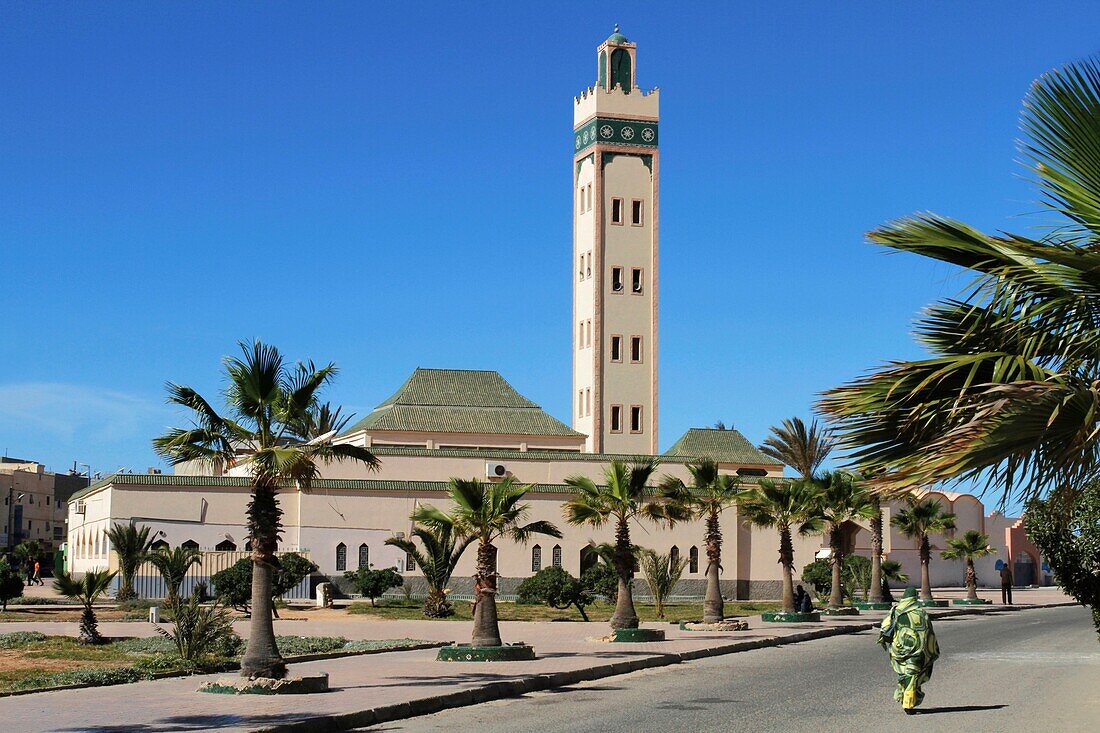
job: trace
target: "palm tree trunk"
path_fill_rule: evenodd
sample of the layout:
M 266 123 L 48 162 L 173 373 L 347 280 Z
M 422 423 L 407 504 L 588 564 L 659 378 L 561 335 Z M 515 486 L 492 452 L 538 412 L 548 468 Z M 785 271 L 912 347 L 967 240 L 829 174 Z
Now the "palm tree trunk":
M 475 582 L 475 603 L 473 625 L 472 645 L 476 647 L 494 646 L 498 647 L 503 645 L 500 637 L 498 617 L 495 597 L 497 590 L 496 586 L 495 565 L 493 560 L 494 546 L 483 537 L 478 546 Z
M 967 568 L 966 572 L 967 598 L 969 600 L 977 600 L 976 583 L 976 574 L 972 557 L 966 557 Z
M 123 567 L 121 574 L 121 585 L 115 600 L 122 601 L 129 600 L 135 597 L 136 595 L 133 589 L 133 578 L 136 569 L 132 567 Z
M 921 539 L 920 548 L 921 576 L 921 585 L 920 600 L 925 601 L 929 601 L 933 600 L 930 580 L 930 559 L 931 555 L 929 541 L 927 535 L 923 535 Z
M 85 603 L 83 609 L 79 631 L 79 638 L 80 642 L 88 644 L 97 644 L 101 642 L 102 638 L 98 632 L 97 619 L 94 613 L 91 603 Z
M 241 662 L 241 675 L 247 678 L 265 678 L 280 679 L 286 676 L 286 666 L 276 645 L 272 613 L 273 577 L 278 562 L 275 553 L 281 524 L 274 480 L 257 477 L 254 484 L 252 500 L 248 507 L 248 523 L 253 562 L 250 627 L 246 650 Z
M 870 603 L 881 603 L 884 599 L 882 588 L 881 563 L 883 544 L 883 517 L 879 500 L 876 498 L 872 500 L 874 513 L 870 523 L 871 527 L 871 582 L 869 599 Z
M 783 609 L 785 613 L 793 613 L 797 612 L 794 601 L 793 577 L 793 560 L 794 554 L 790 528 L 786 526 L 780 526 L 780 545 L 779 552 L 782 569 L 782 595 Z
M 843 605 L 842 570 L 843 558 L 841 544 L 841 534 L 839 525 L 830 526 L 829 535 L 829 543 L 831 552 L 830 562 L 832 571 L 829 604 L 829 608 L 838 609 Z
M 721 621 L 724 617 L 724 603 L 720 586 L 721 552 L 722 538 L 717 511 L 712 509 L 707 516 L 705 541 L 708 563 L 706 571 L 706 586 L 704 602 L 704 623 L 715 623 Z
M 615 553 L 614 558 L 616 571 L 618 575 L 618 591 L 615 611 L 611 618 L 610 623 L 613 629 L 628 628 L 639 628 L 639 620 L 634 606 L 632 594 L 633 568 L 634 557 L 632 553 L 628 522 L 626 517 L 620 515 L 617 520 Z

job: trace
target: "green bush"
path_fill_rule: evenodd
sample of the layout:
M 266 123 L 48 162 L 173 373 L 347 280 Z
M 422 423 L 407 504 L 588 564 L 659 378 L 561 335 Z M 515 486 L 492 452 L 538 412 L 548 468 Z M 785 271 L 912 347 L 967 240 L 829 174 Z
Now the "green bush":
M 251 602 L 252 560 L 244 557 L 232 566 L 211 576 L 215 596 L 222 604 L 239 610 L 247 614 Z M 319 569 L 316 564 L 296 553 L 289 553 L 279 556 L 280 565 L 273 580 L 273 599 L 278 599 L 296 586 L 305 578 Z
M 584 608 L 593 602 L 593 596 L 580 580 L 573 576 L 561 567 L 551 566 L 540 570 L 530 577 L 521 582 L 517 589 L 517 602 L 531 604 L 546 604 L 554 608 L 563 610 L 575 606 L 585 621 L 589 620 Z
M 613 604 L 617 601 L 618 585 L 618 577 L 614 568 L 607 563 L 599 562 L 583 572 L 581 576 L 581 582 L 586 589 L 593 594 L 604 597 L 608 602 Z
M 388 568 L 377 570 L 368 565 L 355 571 L 345 572 L 345 578 L 350 581 L 356 592 L 370 599 L 371 605 L 375 607 L 375 600 L 391 588 L 403 586 L 403 577 L 393 568 Z
M 6 559 L 0 559 L 0 609 L 6 610 L 8 602 L 21 596 L 24 586 L 23 582 L 17 571 L 10 567 Z
M 20 596 L 12 598 L 7 602 L 13 605 L 32 606 L 61 605 L 69 605 L 68 601 L 50 597 Z
M 172 640 L 159 636 L 140 638 L 129 638 L 114 642 L 113 646 L 119 650 L 128 653 L 151 654 L 170 654 L 174 652 L 175 646 Z
M 342 649 L 349 643 L 347 638 L 341 637 L 280 636 L 276 636 L 276 642 L 280 653 L 287 657 L 329 652 Z
M 186 603 L 180 603 L 174 610 L 171 631 L 156 627 L 159 634 L 172 642 L 179 657 L 189 662 L 194 662 L 205 657 L 227 657 L 237 655 L 242 644 L 240 637 L 233 631 L 228 611 L 216 603 L 211 606 L 201 605 L 198 594 L 193 594 Z
M 124 600 L 117 603 L 117 609 L 125 611 L 146 611 L 150 608 L 155 606 L 162 605 L 162 602 L 148 599 L 135 599 Z
M 15 649 L 27 646 L 47 640 L 47 636 L 39 632 L 32 632 L 22 631 L 16 632 L 0 634 L 0 649 Z
M 398 649 L 425 644 L 424 640 L 405 638 L 400 639 L 384 640 L 360 640 L 350 641 L 345 644 L 342 650 L 347 651 L 366 651 L 382 649 Z
M 119 668 L 88 668 L 55 673 L 33 675 L 14 681 L 11 685 L 11 690 L 17 690 L 80 684 L 87 684 L 99 686 L 129 683 L 137 681 L 147 677 L 143 672 L 135 667 L 123 667 Z
M 851 599 L 854 595 L 854 590 L 859 588 L 865 595 L 870 585 L 870 559 L 860 555 L 847 555 L 844 559 L 842 567 L 842 593 L 844 598 Z M 803 582 L 811 585 L 815 593 L 821 598 L 826 598 L 831 594 L 832 574 L 831 560 L 825 558 L 815 560 L 804 567 L 801 578 Z

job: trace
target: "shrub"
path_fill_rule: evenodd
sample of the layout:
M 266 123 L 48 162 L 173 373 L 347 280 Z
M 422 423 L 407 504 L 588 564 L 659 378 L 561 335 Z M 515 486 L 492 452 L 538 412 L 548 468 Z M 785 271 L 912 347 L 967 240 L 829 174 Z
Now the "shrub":
M 851 599 L 854 595 L 854 590 L 858 588 L 866 599 L 870 584 L 870 572 L 871 566 L 870 559 L 860 555 L 845 555 L 842 566 L 842 594 L 845 599 Z M 825 558 L 815 560 L 804 567 L 801 578 L 803 582 L 811 585 L 818 598 L 826 598 L 831 594 L 832 572 L 831 560 Z
M 638 555 L 643 572 L 653 598 L 657 617 L 664 618 L 664 602 L 671 595 L 681 576 L 688 562 L 686 558 L 674 558 L 669 554 L 661 554 L 643 548 Z
M 399 587 L 403 584 L 403 578 L 394 568 L 388 568 L 376 570 L 369 565 L 354 571 L 345 572 L 345 578 L 351 581 L 353 588 L 362 595 L 370 599 L 372 607 L 376 605 L 374 600 L 381 596 L 389 589 Z
M 0 649 L 14 649 L 45 641 L 47 636 L 39 632 L 32 632 L 23 631 L 0 634 Z
M 248 614 L 251 601 L 252 570 L 253 566 L 251 558 L 243 558 L 232 566 L 213 575 L 211 579 L 214 589 L 214 594 L 220 603 Z M 295 587 L 305 578 L 319 569 L 316 564 L 296 553 L 288 553 L 279 557 L 280 565 L 273 579 L 273 599 L 277 599 Z
M 15 605 L 37 606 L 44 605 L 67 605 L 66 601 L 59 599 L 50 597 L 24 596 L 18 596 L 13 598 L 9 599 L 8 603 Z
M 141 679 L 146 676 L 136 667 L 123 667 L 119 668 L 87 668 L 55 673 L 46 673 L 33 675 L 14 681 L 11 685 L 11 690 L 16 690 L 79 684 L 88 684 L 97 686 L 130 683 Z
M 610 603 L 614 604 L 617 600 L 618 586 L 618 575 L 612 566 L 604 562 L 600 562 L 585 570 L 581 576 L 581 581 L 584 588 L 592 594 L 602 596 Z
M 276 636 L 276 642 L 280 653 L 289 657 L 328 652 L 343 649 L 349 642 L 348 638 L 340 637 L 280 636 Z
M 15 599 L 20 597 L 24 587 L 23 581 L 15 570 L 10 567 L 6 559 L 0 558 L 0 608 L 6 611 L 6 607 L 9 600 Z
M 539 604 L 544 603 L 554 608 L 563 610 L 575 606 L 585 621 L 589 620 L 584 607 L 593 603 L 593 596 L 584 586 L 582 582 L 560 567 L 552 566 L 542 569 L 520 583 L 517 589 L 517 599 L 519 603 Z
M 171 640 L 180 658 L 190 663 L 206 657 L 222 657 L 235 656 L 241 645 L 241 638 L 233 631 L 229 613 L 217 603 L 210 606 L 201 605 L 197 594 L 193 594 L 187 603 L 179 603 L 174 610 L 172 630 L 168 631 L 158 626 L 157 631 L 165 638 Z

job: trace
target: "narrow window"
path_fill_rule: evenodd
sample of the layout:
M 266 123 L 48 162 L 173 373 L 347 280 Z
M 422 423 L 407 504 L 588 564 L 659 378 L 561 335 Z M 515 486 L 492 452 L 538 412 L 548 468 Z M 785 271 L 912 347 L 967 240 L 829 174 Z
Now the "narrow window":
M 611 340 L 611 361 L 616 362 L 622 362 L 622 336 L 618 335 L 612 335 Z
M 617 225 L 621 225 L 624 223 L 623 198 L 612 198 L 612 212 L 611 223 Z
M 635 294 L 641 294 L 643 291 L 643 272 L 642 268 L 632 268 L 632 292 Z
M 640 363 L 642 360 L 642 336 L 631 336 L 631 363 Z
M 692 546 L 689 551 L 689 573 L 697 573 L 699 566 L 699 551 L 697 546 Z
M 585 389 L 585 412 L 586 416 L 591 416 L 591 393 L 590 389 Z
M 580 258 L 578 270 L 579 278 L 580 281 L 583 281 L 585 276 L 585 269 L 584 265 L 585 261 L 584 255 L 581 255 Z
M 638 433 L 642 432 L 642 407 L 639 405 L 632 405 L 630 409 L 631 433 Z
M 579 322 L 578 337 L 578 348 L 585 348 L 584 335 L 584 331 L 585 323 L 583 320 Z
M 417 566 L 415 560 L 414 556 L 410 553 L 406 553 L 406 562 L 405 566 L 407 571 L 415 571 Z
M 632 202 L 632 209 L 631 220 L 633 226 L 641 226 L 643 223 L 643 201 L 635 198 Z
M 555 545 L 552 550 L 552 565 L 555 567 L 562 567 L 562 549 L 560 545 Z
M 186 548 L 195 549 L 199 549 L 199 543 L 196 541 L 190 539 L 182 543 L 181 547 Z
M 622 433 L 622 405 L 612 405 L 610 414 L 611 432 L 614 433 Z
M 368 545 L 364 543 L 359 546 L 358 551 L 358 568 L 364 568 L 369 567 L 369 549 Z
M 531 566 L 532 572 L 537 572 L 541 570 L 542 564 L 542 553 L 541 546 L 536 544 L 532 547 Z
M 339 543 L 336 547 L 336 571 L 345 571 L 347 564 L 347 549 L 345 543 Z
M 585 211 L 585 187 L 581 186 L 578 192 L 578 199 L 579 213 L 583 214 Z
M 590 318 L 586 323 L 586 345 L 590 347 L 592 344 L 592 322 Z
M 592 206 L 592 184 L 588 184 L 587 189 L 587 210 L 591 212 Z
M 227 539 L 216 544 L 215 550 L 224 552 L 229 551 L 235 551 L 236 547 L 235 543 Z
M 673 546 L 670 550 L 669 555 L 670 567 L 674 568 L 678 564 L 679 558 L 679 550 L 677 546 Z
M 592 274 L 592 254 L 590 251 L 587 256 L 587 260 L 586 277 L 590 278 Z
M 584 417 L 584 389 L 578 391 L 577 413 L 579 417 Z
M 623 276 L 623 268 L 619 266 L 614 266 L 612 269 L 612 292 L 619 293 L 623 292 L 624 287 Z

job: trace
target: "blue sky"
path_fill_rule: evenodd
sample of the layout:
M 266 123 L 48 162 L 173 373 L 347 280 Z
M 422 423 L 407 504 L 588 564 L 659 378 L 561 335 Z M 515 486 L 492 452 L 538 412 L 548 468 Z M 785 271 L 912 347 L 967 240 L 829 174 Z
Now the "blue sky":
M 1093 3 L 666 3 L 19 3 L 1 2 L 0 17 L 0 246 L 6 278 L 0 292 L 0 451 L 64 469 L 76 460 L 102 471 L 159 465 L 148 440 L 181 417 L 162 403 L 165 379 L 216 392 L 220 359 L 239 339 L 264 338 L 294 357 L 336 362 L 344 370 L 329 396 L 361 416 L 390 394 L 414 367 L 493 368 L 563 421 L 570 418 L 572 96 L 595 80 L 595 48 L 617 23 L 639 46 L 638 81 L 662 89 L 661 311 L 661 444 L 665 448 L 688 427 L 724 420 L 758 443 L 781 418 L 807 414 L 817 394 L 887 359 L 918 355 L 908 329 L 920 307 L 966 284 L 951 268 L 866 245 L 863 233 L 888 219 L 922 209 L 953 215 L 986 229 L 1026 229 L 1033 198 L 1014 149 L 1020 100 L 1041 72 L 1095 52 L 1100 7 Z

